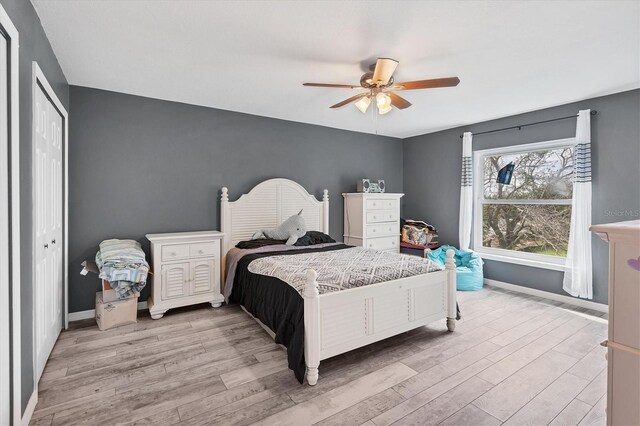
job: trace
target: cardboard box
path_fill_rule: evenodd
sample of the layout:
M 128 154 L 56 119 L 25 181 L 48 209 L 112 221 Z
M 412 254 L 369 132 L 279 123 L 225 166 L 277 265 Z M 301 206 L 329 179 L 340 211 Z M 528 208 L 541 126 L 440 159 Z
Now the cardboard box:
M 112 289 L 110 283 L 106 280 L 102 280 L 102 299 L 103 303 L 118 301 L 120 300 L 115 290 Z
M 105 330 L 120 326 L 137 322 L 137 308 L 138 296 L 109 302 L 103 301 L 103 292 L 101 291 L 96 293 L 96 301 L 95 316 L 97 324 L 100 330 Z

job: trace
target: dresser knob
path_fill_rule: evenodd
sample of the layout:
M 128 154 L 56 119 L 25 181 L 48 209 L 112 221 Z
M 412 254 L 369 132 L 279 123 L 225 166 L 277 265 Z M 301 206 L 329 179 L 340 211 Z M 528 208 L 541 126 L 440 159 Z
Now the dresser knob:
M 171 252 L 170 254 L 171 256 L 175 256 L 178 254 L 175 252 Z
M 372 232 L 375 233 L 376 231 L 376 229 L 373 229 Z
M 199 254 L 203 254 L 204 253 L 203 250 L 199 250 L 198 252 Z

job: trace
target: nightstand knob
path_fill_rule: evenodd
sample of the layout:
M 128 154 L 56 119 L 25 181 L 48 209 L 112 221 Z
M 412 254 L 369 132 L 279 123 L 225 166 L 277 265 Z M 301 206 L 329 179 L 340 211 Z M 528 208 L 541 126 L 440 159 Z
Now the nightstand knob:
M 372 232 L 375 233 L 376 231 L 376 229 L 373 229 Z
M 171 252 L 171 254 L 170 252 L 171 256 L 175 256 L 178 254 L 175 252 Z

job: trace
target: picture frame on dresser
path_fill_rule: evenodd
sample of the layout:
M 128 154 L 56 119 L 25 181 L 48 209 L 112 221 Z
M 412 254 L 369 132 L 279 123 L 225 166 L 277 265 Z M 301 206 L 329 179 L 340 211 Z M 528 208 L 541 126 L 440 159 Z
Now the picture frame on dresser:
M 199 231 L 195 232 L 165 233 L 161 234 L 147 234 L 146 238 L 151 242 L 151 261 L 154 272 L 151 276 L 151 295 L 147 302 L 152 319 L 161 319 L 169 309 L 203 303 L 209 303 L 215 308 L 220 307 L 224 299 L 221 293 L 221 244 L 224 234 L 217 231 Z

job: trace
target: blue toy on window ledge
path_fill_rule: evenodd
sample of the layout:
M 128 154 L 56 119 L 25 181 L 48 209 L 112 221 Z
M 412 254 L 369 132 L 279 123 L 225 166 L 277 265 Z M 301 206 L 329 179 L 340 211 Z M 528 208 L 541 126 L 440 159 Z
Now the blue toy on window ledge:
M 497 183 L 505 185 L 510 185 L 513 172 L 515 165 L 513 162 L 511 162 L 499 170 L 497 178 Z
M 462 251 L 450 245 L 444 245 L 437 249 L 425 251 L 425 257 L 443 266 L 445 265 L 446 255 L 447 250 L 452 249 L 454 252 L 454 260 L 456 264 L 456 289 L 462 291 L 476 291 L 482 289 L 483 285 L 483 261 L 477 254 L 471 251 Z

